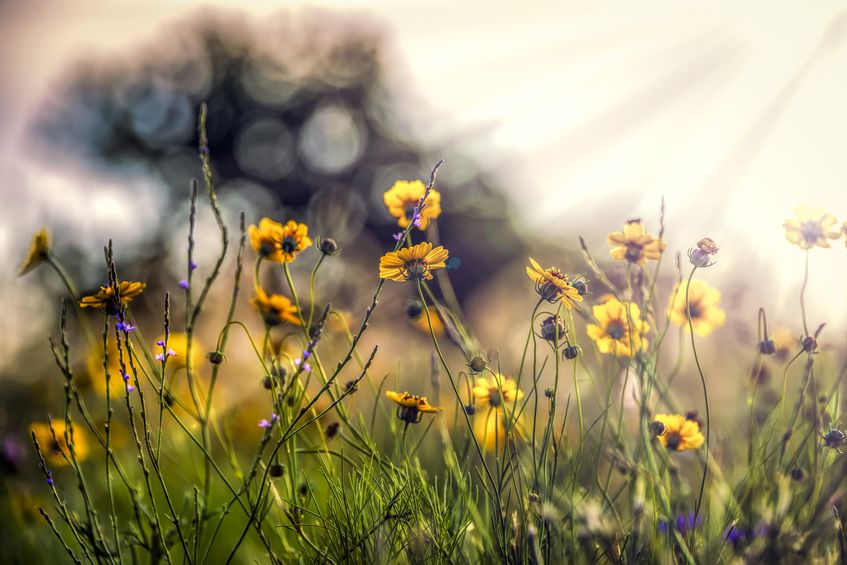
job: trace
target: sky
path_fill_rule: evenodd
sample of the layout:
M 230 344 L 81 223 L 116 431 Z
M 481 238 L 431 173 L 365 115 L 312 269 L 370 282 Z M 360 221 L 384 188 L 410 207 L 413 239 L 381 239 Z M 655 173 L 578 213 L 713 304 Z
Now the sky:
M 0 189 L 0 253 L 15 258 L 23 254 L 21 234 L 29 234 L 43 221 L 86 208 L 95 197 L 101 215 L 79 227 L 95 242 L 103 234 L 95 227 L 123 212 L 107 191 L 110 181 L 80 166 L 56 170 L 42 157 L 32 157 L 22 139 L 31 115 L 69 65 L 93 55 L 126 53 L 192 12 L 222 9 L 260 19 L 283 8 L 295 12 L 307 6 L 367 13 L 387 27 L 395 70 L 393 87 L 407 106 L 416 137 L 444 146 L 457 145 L 491 174 L 499 175 L 515 203 L 519 222 L 531 237 L 560 238 L 567 247 L 582 233 L 592 247 L 605 248 L 605 233 L 632 217 L 642 217 L 655 231 L 660 200 L 664 197 L 670 250 L 683 252 L 702 236 L 713 237 L 721 247 L 720 261 L 706 276 L 717 286 L 740 285 L 753 297 L 742 314 L 754 322 L 757 305 L 794 310 L 803 270 L 803 253 L 785 242 L 781 224 L 797 203 L 825 206 L 843 222 L 847 217 L 847 128 L 847 13 L 840 2 L 609 2 L 402 2 L 378 0 L 303 2 L 234 1 L 54 2 L 0 2 Z M 842 282 L 847 274 L 847 250 L 842 239 L 833 250 L 814 250 L 811 263 L 810 317 L 828 320 L 843 333 L 847 301 Z M 12 275 L 17 258 L 0 269 L 3 276 Z

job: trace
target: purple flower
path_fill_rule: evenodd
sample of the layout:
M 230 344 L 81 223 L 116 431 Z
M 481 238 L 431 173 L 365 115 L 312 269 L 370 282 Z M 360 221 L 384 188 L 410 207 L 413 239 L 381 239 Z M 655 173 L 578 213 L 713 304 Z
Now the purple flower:
M 163 361 L 164 359 L 164 355 L 160 353 L 155 355 L 155 360 L 159 361 Z
M 703 520 L 702 515 L 697 515 L 695 520 L 695 513 L 682 513 L 677 515 L 674 521 L 674 526 L 676 530 L 683 534 L 693 531 L 701 525 Z M 658 525 L 659 533 L 665 533 L 668 531 L 668 524 L 664 520 L 660 520 Z
M 122 376 L 125 381 L 129 381 L 129 376 L 126 372 L 122 370 L 121 373 Z
M 264 418 L 259 421 L 258 427 L 266 429 L 270 428 L 273 424 L 279 417 L 274 413 L 272 413 L 270 420 Z
M 179 287 L 185 290 L 187 290 L 189 287 L 189 282 L 185 279 L 179 281 Z
M 116 328 L 121 331 L 128 332 L 126 333 L 136 330 L 137 328 L 130 323 L 132 322 L 126 322 L 120 321 L 116 324 Z
M 192 271 L 197 269 L 198 265 L 195 261 L 191 260 L 189 263 L 189 269 Z
M 159 340 L 155 343 L 158 345 L 163 347 L 165 344 L 164 340 Z
M 743 529 L 741 529 L 733 525 L 728 528 L 725 531 L 722 537 L 724 541 L 737 548 L 741 544 L 746 540 L 746 535 Z
M 54 482 L 52 476 L 52 471 L 48 470 L 47 469 L 46 475 L 47 473 L 47 484 L 51 486 L 55 483 Z
M 127 384 L 126 387 L 126 389 L 128 393 L 133 391 L 134 390 L 134 386 L 130 384 Z
M 177 355 L 175 351 L 171 348 L 169 348 L 167 352 L 167 355 L 170 356 L 175 356 Z
M 305 372 L 309 372 L 311 371 L 311 367 L 309 363 L 304 360 L 299 359 L 295 359 L 295 365 L 300 366 L 302 371 Z
M 394 237 L 395 241 L 400 241 L 404 238 L 405 232 L 402 231 L 394 234 L 393 235 L 393 239 Z

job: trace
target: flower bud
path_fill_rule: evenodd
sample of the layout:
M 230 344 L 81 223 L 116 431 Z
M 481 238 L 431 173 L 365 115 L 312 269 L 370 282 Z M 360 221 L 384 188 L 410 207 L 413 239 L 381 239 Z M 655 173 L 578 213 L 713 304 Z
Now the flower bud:
M 271 464 L 268 471 L 270 476 L 274 478 L 280 478 L 284 473 L 284 466 L 277 463 Z
M 759 352 L 763 355 L 772 355 L 776 353 L 777 349 L 776 343 L 771 339 L 767 338 L 759 343 Z
M 273 388 L 273 382 L 271 377 L 269 376 L 265 376 L 262 380 L 262 385 L 265 389 L 270 390 Z
M 540 328 L 541 328 L 541 337 L 546 340 L 552 342 L 561 341 L 566 334 L 566 329 L 564 324 L 560 317 L 552 315 L 542 321 Z
M 340 426 L 339 422 L 333 422 L 328 425 L 325 431 L 325 435 L 327 440 L 333 439 L 338 433 Z
M 207 354 L 207 358 L 209 362 L 215 365 L 218 365 L 222 363 L 224 359 L 224 355 L 218 351 L 212 351 Z
M 573 344 L 569 344 L 568 346 L 564 348 L 563 353 L 563 357 L 568 360 L 573 360 L 579 357 L 582 352 L 581 348 L 577 345 Z
M 665 431 L 665 426 L 662 422 L 658 421 L 654 421 L 649 424 L 648 428 L 651 433 L 656 436 L 662 435 Z
M 475 373 L 479 373 L 483 371 L 487 366 L 487 364 L 483 358 L 479 356 L 474 356 L 471 360 L 469 364 L 471 371 Z
M 410 300 L 406 307 L 406 311 L 408 318 L 412 319 L 416 319 L 422 314 L 423 310 L 423 305 L 419 301 L 415 300 Z
M 338 244 L 334 240 L 330 238 L 320 240 L 320 251 L 325 255 L 329 255 L 329 256 L 337 254 L 339 250 Z
M 813 353 L 817 348 L 817 342 L 815 338 L 811 336 L 807 336 L 802 342 L 803 350 L 808 353 Z

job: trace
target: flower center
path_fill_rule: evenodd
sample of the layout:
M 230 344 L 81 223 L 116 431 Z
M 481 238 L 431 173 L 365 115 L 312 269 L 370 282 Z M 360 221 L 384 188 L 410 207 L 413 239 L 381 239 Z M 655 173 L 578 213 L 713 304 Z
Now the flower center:
M 416 406 L 399 406 L 397 414 L 399 419 L 409 424 L 419 423 L 421 419 L 421 414 Z
M 801 226 L 800 232 L 803 238 L 806 242 L 813 243 L 819 240 L 823 235 L 823 230 L 821 224 L 816 221 L 805 221 Z
M 493 388 L 489 390 L 489 404 L 493 407 L 499 407 L 502 403 L 502 399 L 501 394 L 499 389 Z
M 624 324 L 620 320 L 616 320 L 609 323 L 606 329 L 606 334 L 610 337 L 615 340 L 620 340 L 624 337 L 626 332 Z
M 667 449 L 673 451 L 677 451 L 682 439 L 681 435 L 677 432 L 667 432 L 665 436 L 666 440 L 666 445 Z
M 625 255 L 625 259 L 630 262 L 636 262 L 640 260 L 642 256 L 643 250 L 643 246 L 637 243 L 631 242 L 627 244 L 627 249 Z
M 427 271 L 427 265 L 422 259 L 416 259 L 407 262 L 405 265 L 405 275 L 408 280 L 419 280 L 425 278 Z
M 261 244 L 259 251 L 262 257 L 266 257 L 272 254 L 275 250 L 275 245 L 273 241 L 269 240 L 264 240 Z
M 286 236 L 282 241 L 281 245 L 283 252 L 290 253 L 294 252 L 297 248 L 297 242 L 295 238 L 291 236 Z
M 690 314 L 689 317 L 692 320 L 696 320 L 700 318 L 703 313 L 699 303 L 693 303 L 689 302 L 688 306 L 688 310 L 685 314 Z

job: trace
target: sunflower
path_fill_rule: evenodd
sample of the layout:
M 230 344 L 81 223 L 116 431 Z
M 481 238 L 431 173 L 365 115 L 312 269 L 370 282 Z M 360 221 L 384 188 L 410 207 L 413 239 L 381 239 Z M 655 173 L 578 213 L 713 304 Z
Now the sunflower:
M 648 259 L 653 260 L 659 259 L 666 246 L 664 240 L 647 233 L 641 221 L 635 218 L 623 225 L 623 231 L 608 233 L 607 242 L 614 247 L 610 251 L 611 257 L 616 260 L 626 260 L 632 263 L 645 264 Z
M 116 314 L 120 308 L 114 295 L 114 289 L 110 286 L 101 286 L 100 290 L 97 294 L 83 297 L 78 304 L 82 308 L 97 308 L 102 310 L 109 314 Z M 146 283 L 139 282 L 121 281 L 117 285 L 121 305 L 126 306 L 138 295 L 146 288 Z
M 510 447 L 514 447 L 526 436 L 526 432 L 523 417 L 515 419 L 508 411 L 497 411 L 484 414 L 480 413 L 475 416 L 473 423 L 474 433 L 483 449 L 488 452 L 494 452 L 505 449 L 507 442 Z
M 620 356 L 632 357 L 634 351 L 638 351 L 647 346 L 646 334 L 649 329 L 649 323 L 640 319 L 640 309 L 635 303 L 623 303 L 613 297 L 602 303 L 593 306 L 593 315 L 598 324 L 588 324 L 586 329 L 589 336 L 595 343 L 601 353 L 609 353 Z
M 472 393 L 478 403 L 489 405 L 493 409 L 501 406 L 505 403 L 510 403 L 522 398 L 523 394 L 514 380 L 498 373 L 491 377 L 482 377 L 478 379 L 476 386 L 473 387 Z
M 654 429 L 656 429 L 658 438 L 660 443 L 669 450 L 678 452 L 688 450 L 693 450 L 699 448 L 704 442 L 704 437 L 700 430 L 700 424 L 694 419 L 688 419 L 684 416 L 679 414 L 657 414 L 654 419 Z
M 252 248 L 263 257 L 271 261 L 286 263 L 291 262 L 295 259 L 297 254 L 310 246 L 312 242 L 308 235 L 308 226 L 292 220 L 283 225 L 268 218 L 262 218 L 257 226 L 252 225 L 248 228 L 248 232 Z
M 448 256 L 448 252 L 444 247 L 440 246 L 434 248 L 430 242 L 424 242 L 411 247 L 402 248 L 395 252 L 388 252 L 380 258 L 380 278 L 402 282 L 410 280 L 432 280 L 431 270 L 445 267 Z
M 803 206 L 798 206 L 794 209 L 796 218 L 786 219 L 784 223 L 785 235 L 789 242 L 798 246 L 802 249 L 810 249 L 816 246 L 826 248 L 830 247 L 828 239 L 838 240 L 841 236 L 840 232 L 831 229 L 837 222 L 836 218 L 829 214 L 823 208 L 814 208 Z
M 50 247 L 50 239 L 49 234 L 45 228 L 43 228 L 35 233 L 32 239 L 27 256 L 19 270 L 18 276 L 21 276 L 31 271 L 48 258 Z
M 580 302 L 583 300 L 582 295 L 578 288 L 573 285 L 568 275 L 561 272 L 558 268 L 554 267 L 543 269 L 531 256 L 529 259 L 531 266 L 526 267 L 526 273 L 535 283 L 537 292 L 539 296 L 551 303 L 561 300 L 563 305 L 568 308 L 572 307 L 574 302 Z
M 406 228 L 412 220 L 418 206 L 426 191 L 426 187 L 422 181 L 418 180 L 412 181 L 398 180 L 389 190 L 384 193 L 384 202 L 390 214 L 398 220 L 398 225 L 402 228 Z M 430 222 L 438 218 L 441 212 L 441 194 L 436 190 L 432 188 L 424 203 L 424 207 L 419 213 L 419 220 L 416 226 L 421 230 L 426 230 Z
M 676 284 L 670 299 L 667 312 L 671 323 L 688 328 L 688 312 L 690 308 L 691 324 L 695 333 L 702 336 L 707 336 L 716 328 L 725 324 L 726 320 L 726 312 L 719 305 L 721 293 L 700 279 L 693 279 L 689 287 L 687 283 Z M 686 307 L 686 288 L 688 288 L 688 307 Z
M 255 297 L 249 302 L 261 312 L 266 323 L 270 326 L 276 326 L 286 322 L 296 325 L 300 325 L 300 320 L 298 314 L 298 310 L 287 297 L 276 294 L 272 294 L 268 295 L 262 288 L 257 288 Z
M 441 409 L 430 405 L 426 397 L 414 395 L 407 392 L 401 393 L 390 391 L 386 391 L 386 397 L 398 405 L 397 416 L 407 424 L 412 423 L 419 423 L 423 413 L 437 413 Z
M 66 424 L 63 420 L 53 420 L 55 438 L 48 422 L 35 422 L 30 425 L 30 430 L 34 435 L 46 460 L 50 465 L 58 467 L 67 465 L 71 456 L 65 436 Z M 75 456 L 80 461 L 85 459 L 89 452 L 87 437 L 79 427 L 72 427 L 72 438 Z

